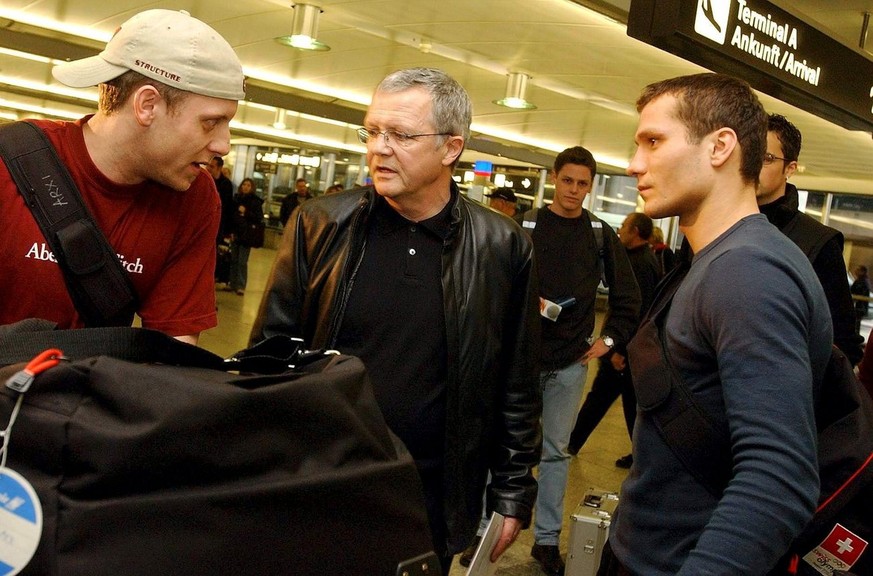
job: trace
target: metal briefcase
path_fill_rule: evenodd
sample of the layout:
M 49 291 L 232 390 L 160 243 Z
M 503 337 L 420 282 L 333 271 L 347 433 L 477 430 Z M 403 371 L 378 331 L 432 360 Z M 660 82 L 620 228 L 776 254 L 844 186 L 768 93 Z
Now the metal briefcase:
M 569 545 L 565 576 L 595 576 L 599 567 L 602 550 L 608 536 L 612 517 L 618 502 L 618 493 L 593 488 L 589 488 L 585 493 L 582 501 L 571 516 L 570 522 Z

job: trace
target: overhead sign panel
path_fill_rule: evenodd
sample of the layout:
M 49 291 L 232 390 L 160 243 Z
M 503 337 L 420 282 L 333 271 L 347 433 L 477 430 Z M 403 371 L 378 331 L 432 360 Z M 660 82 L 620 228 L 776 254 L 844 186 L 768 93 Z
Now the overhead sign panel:
M 748 80 L 754 88 L 849 129 L 873 132 L 873 61 L 785 11 L 764 0 L 632 0 L 628 20 L 628 35 L 720 73 L 730 74 Z

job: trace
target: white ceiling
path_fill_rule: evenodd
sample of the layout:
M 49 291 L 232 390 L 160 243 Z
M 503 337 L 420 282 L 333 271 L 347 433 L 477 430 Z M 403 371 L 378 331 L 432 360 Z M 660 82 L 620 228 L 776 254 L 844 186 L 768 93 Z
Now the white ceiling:
M 152 8 L 184 9 L 209 23 L 229 40 L 241 58 L 250 81 L 249 104 L 239 107 L 236 133 L 239 138 L 256 136 L 256 127 L 271 123 L 277 106 L 304 113 L 286 118 L 287 130 L 271 134 L 282 143 L 300 140 L 326 146 L 361 151 L 351 125 L 359 123 L 374 86 L 390 71 L 409 66 L 433 66 L 446 70 L 466 87 L 474 103 L 474 142 L 464 158 L 488 158 L 497 152 L 521 161 L 548 163 L 555 152 L 572 145 L 587 146 L 601 163 L 623 168 L 634 151 L 633 134 L 636 124 L 634 102 L 641 89 L 650 82 L 678 75 L 699 72 L 702 68 L 628 37 L 623 24 L 580 5 L 595 2 L 618 20 L 625 19 L 629 2 L 617 0 L 467 0 L 312 0 L 322 8 L 318 38 L 332 48 L 327 52 L 305 52 L 278 45 L 273 38 L 289 34 L 292 16 L 290 1 L 266 0 L 213 1 L 187 0 L 145 2 L 140 0 L 2 0 L 0 7 L 0 45 L 59 58 L 77 58 L 96 51 L 122 22 L 141 10 Z M 873 139 L 869 133 L 852 132 L 762 94 L 766 109 L 787 115 L 803 132 L 802 173 L 793 179 L 799 186 L 817 190 L 873 194 Z M 51 62 L 38 62 L 0 51 L 0 114 L 14 102 L 84 114 L 93 104 L 94 93 L 68 94 L 50 78 Z M 873 0 L 803 0 L 779 5 L 793 13 L 801 12 L 848 46 L 858 45 L 864 11 L 873 11 Z M 491 103 L 504 95 L 507 72 L 522 72 L 531 75 L 527 97 L 539 107 L 531 111 L 513 111 Z M 343 122 L 323 123 L 310 117 L 326 116 Z M 40 94 L 48 84 L 51 95 Z

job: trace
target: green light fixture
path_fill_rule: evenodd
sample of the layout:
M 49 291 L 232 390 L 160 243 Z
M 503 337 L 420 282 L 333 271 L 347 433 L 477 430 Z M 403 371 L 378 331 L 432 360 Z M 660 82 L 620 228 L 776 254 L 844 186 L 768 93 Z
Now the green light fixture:
M 292 29 L 290 35 L 276 38 L 275 40 L 284 45 L 303 50 L 316 51 L 325 51 L 330 50 L 329 46 L 317 40 L 318 24 L 318 19 L 322 11 L 320 7 L 310 4 L 297 3 L 291 6 L 294 10 L 294 17 L 292 21 Z
M 496 104 L 513 109 L 536 109 L 535 105 L 525 99 L 527 84 L 531 76 L 518 72 L 507 74 L 507 85 L 505 97 L 499 100 L 492 101 Z

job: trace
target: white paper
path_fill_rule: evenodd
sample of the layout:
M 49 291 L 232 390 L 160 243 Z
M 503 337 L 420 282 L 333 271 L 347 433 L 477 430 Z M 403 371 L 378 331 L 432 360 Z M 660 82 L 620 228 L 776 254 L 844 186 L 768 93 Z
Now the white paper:
M 504 521 L 504 516 L 498 513 L 494 512 L 478 547 L 473 557 L 466 574 L 468 576 L 494 576 L 497 568 L 497 563 L 492 563 L 490 560 L 491 553 L 501 534 Z

